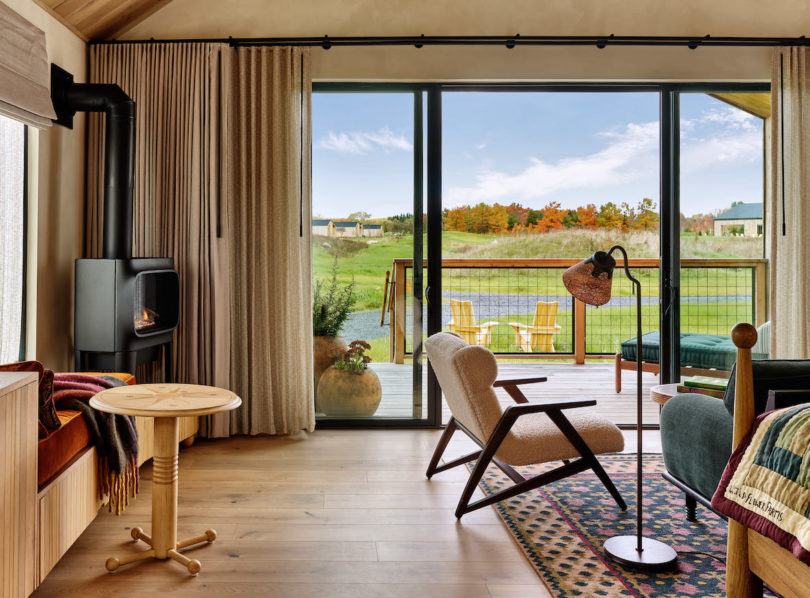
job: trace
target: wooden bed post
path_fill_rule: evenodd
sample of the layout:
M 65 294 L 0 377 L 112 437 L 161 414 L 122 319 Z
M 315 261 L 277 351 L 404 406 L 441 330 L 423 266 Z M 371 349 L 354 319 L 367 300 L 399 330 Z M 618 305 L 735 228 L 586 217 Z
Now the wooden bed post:
M 751 429 L 755 414 L 753 395 L 753 384 L 751 350 L 757 339 L 756 327 L 746 323 L 738 323 L 731 331 L 732 340 L 737 348 L 733 436 L 733 445 L 735 449 Z M 747 527 L 729 518 L 728 525 L 728 533 L 726 571 L 726 596 L 730 598 L 750 598 L 762 596 L 762 582 L 749 570 L 748 532 Z

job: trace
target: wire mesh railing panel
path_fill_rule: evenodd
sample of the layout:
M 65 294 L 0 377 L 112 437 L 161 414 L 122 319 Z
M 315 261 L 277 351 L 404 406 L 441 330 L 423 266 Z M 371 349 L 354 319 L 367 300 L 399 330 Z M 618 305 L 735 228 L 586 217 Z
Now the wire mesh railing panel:
M 755 322 L 754 287 L 754 267 L 681 267 L 680 275 L 681 283 L 680 329 L 682 333 L 694 333 L 727 335 L 733 326 L 740 322 Z
M 561 276 L 565 268 L 477 267 L 444 267 L 442 273 L 442 322 L 444 330 L 452 330 L 477 344 L 485 346 L 495 353 L 571 353 L 573 349 L 573 299 L 563 286 Z M 406 275 L 407 284 L 406 295 L 406 352 L 412 352 L 412 340 L 409 335 L 412 329 L 412 299 L 411 268 Z M 541 303 L 558 303 L 556 317 L 549 317 L 549 310 L 553 311 L 554 306 L 537 306 Z M 542 313 L 539 320 L 549 324 L 535 328 L 537 313 Z
M 610 301 L 602 307 L 585 306 L 583 321 L 576 313 L 573 299 L 562 283 L 562 274 L 568 264 L 561 260 L 521 260 L 517 263 L 492 264 L 471 260 L 469 267 L 459 259 L 443 266 L 441 315 L 442 329 L 456 331 L 472 344 L 482 345 L 499 354 L 571 355 L 588 356 L 612 355 L 621 350 L 621 344 L 636 337 L 636 300 L 631 281 L 618 269 L 614 275 Z M 687 260 L 680 270 L 680 324 L 682 332 L 725 335 L 738 321 L 756 322 L 765 315 L 764 289 L 758 289 L 756 285 L 764 285 L 765 262 L 761 260 Z M 642 264 L 631 268 L 631 273 L 641 282 L 643 334 L 659 330 L 659 269 L 654 260 L 641 260 Z M 404 306 L 405 314 L 404 353 L 412 353 L 413 309 L 413 268 L 408 264 L 404 269 Z M 557 303 L 556 317 L 550 320 L 548 303 Z M 423 304 L 422 331 L 426 337 L 427 309 Z
M 637 301 L 631 281 L 618 268 L 614 273 L 610 301 L 602 307 L 586 306 L 585 315 L 585 352 L 590 355 L 613 354 L 620 352 L 621 343 L 637 337 Z M 659 268 L 632 268 L 631 272 L 641 283 L 642 315 L 642 334 L 659 331 Z

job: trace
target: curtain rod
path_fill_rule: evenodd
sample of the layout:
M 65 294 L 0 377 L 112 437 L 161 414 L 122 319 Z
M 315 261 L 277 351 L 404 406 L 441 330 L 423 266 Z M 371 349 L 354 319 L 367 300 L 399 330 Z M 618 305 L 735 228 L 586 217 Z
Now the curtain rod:
M 612 34 L 605 36 L 525 36 L 518 34 L 511 36 L 427 36 L 423 34 L 419 36 L 365 36 L 331 37 L 327 35 L 317 37 L 288 37 L 196 39 L 101 40 L 88 42 L 92 45 L 172 43 L 226 43 L 233 47 L 262 46 L 295 46 L 320 47 L 327 50 L 333 47 L 347 46 L 413 46 L 418 49 L 428 45 L 465 46 L 504 46 L 509 49 L 519 46 L 592 46 L 603 49 L 609 46 L 683 46 L 693 50 L 699 47 L 763 47 L 786 46 L 810 46 L 810 40 L 803 35 L 799 37 L 715 37 L 708 35 L 695 37 L 683 36 L 619 36 Z

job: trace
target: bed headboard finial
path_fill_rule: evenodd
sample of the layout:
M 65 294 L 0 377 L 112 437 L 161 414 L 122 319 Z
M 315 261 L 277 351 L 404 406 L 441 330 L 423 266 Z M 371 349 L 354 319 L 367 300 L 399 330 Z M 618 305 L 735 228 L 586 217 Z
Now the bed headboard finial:
M 755 327 L 748 323 L 738 323 L 733 328 L 731 332 L 732 339 L 736 347 L 744 349 L 750 349 L 756 344 L 757 338 L 757 332 Z

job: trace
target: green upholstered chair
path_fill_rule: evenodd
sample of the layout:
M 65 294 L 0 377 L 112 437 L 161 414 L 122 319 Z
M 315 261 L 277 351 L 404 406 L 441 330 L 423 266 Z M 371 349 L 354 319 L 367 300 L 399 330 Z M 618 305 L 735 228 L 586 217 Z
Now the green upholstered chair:
M 712 495 L 716 489 L 732 450 L 733 415 L 735 371 L 732 370 L 727 391 L 723 400 L 699 394 L 680 394 L 667 401 L 662 410 L 660 420 L 662 448 L 666 470 L 664 477 L 683 491 L 686 499 L 687 519 L 694 522 L 696 505 L 700 503 L 709 509 Z M 765 412 L 769 390 L 801 390 L 810 389 L 810 360 L 756 360 L 752 362 L 755 408 L 757 415 Z M 779 406 L 785 407 L 790 406 L 790 401 Z

